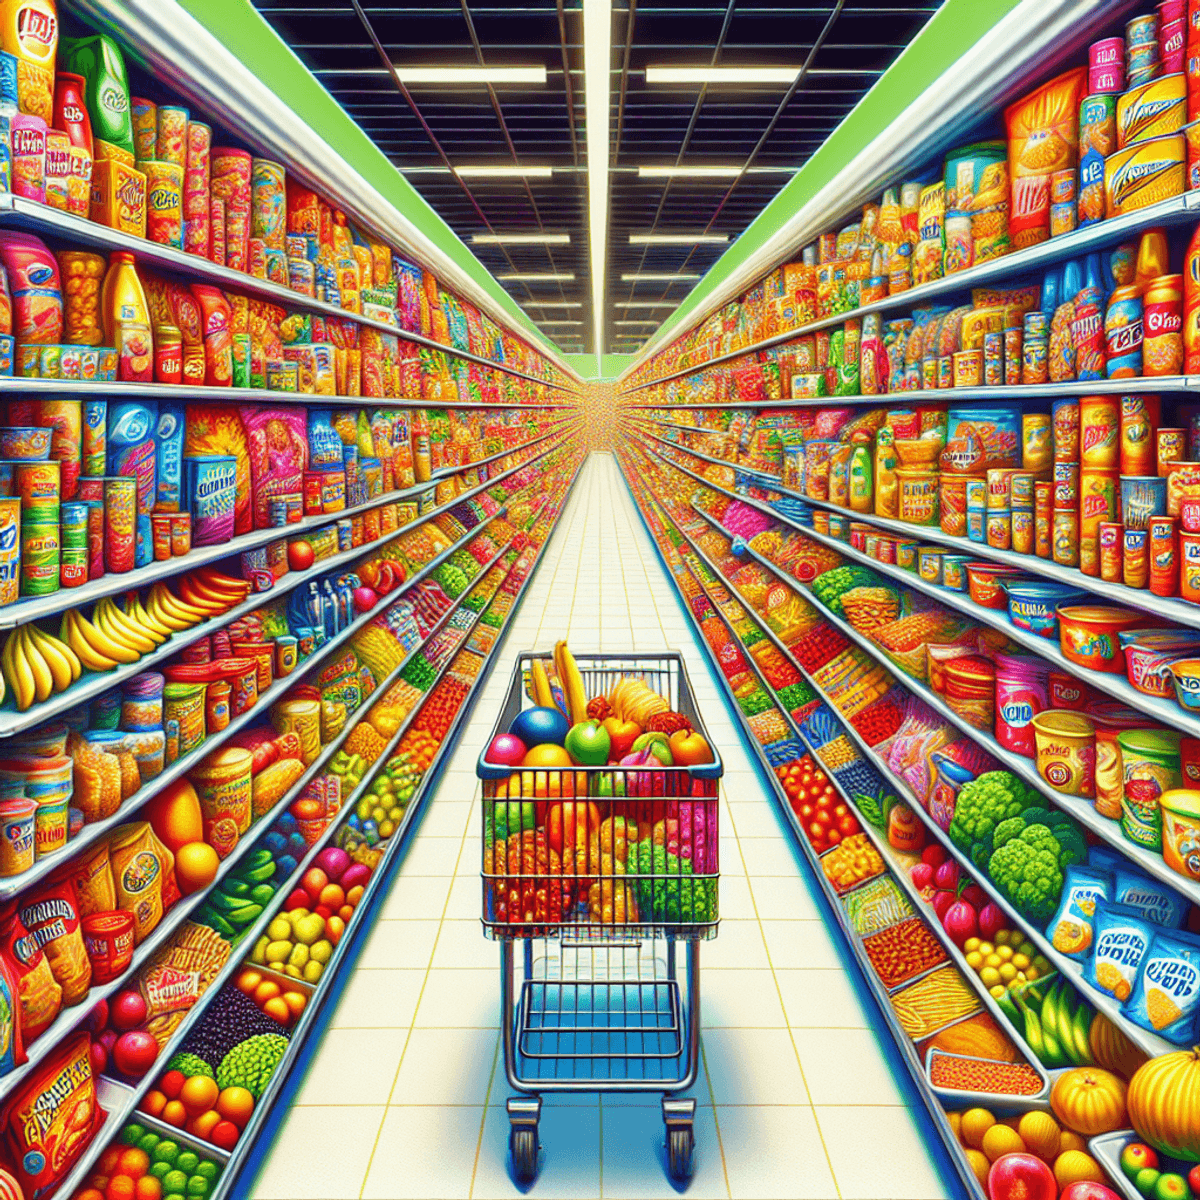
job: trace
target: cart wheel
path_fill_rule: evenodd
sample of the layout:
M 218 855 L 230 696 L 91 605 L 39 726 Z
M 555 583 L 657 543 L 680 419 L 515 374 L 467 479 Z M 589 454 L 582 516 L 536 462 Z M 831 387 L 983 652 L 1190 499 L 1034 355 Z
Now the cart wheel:
M 509 1141 L 514 1178 L 519 1186 L 527 1186 L 533 1182 L 537 1173 L 538 1147 L 538 1133 L 536 1125 L 522 1124 L 511 1128 Z
M 695 1141 L 692 1125 L 675 1126 L 668 1129 L 668 1170 L 671 1177 L 678 1181 L 686 1181 L 692 1176 Z

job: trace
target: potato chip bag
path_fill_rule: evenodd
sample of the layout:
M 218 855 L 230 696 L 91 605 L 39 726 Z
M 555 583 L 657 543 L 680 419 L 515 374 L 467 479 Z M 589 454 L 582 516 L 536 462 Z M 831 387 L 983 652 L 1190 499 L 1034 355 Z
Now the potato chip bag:
M 180 897 L 174 869 L 174 855 L 159 841 L 148 822 L 134 822 L 116 828 L 109 842 L 111 860 L 119 907 L 134 912 L 136 942 L 140 944 L 156 927 L 163 915 Z
M 30 1043 L 53 1022 L 61 1009 L 62 989 L 55 980 L 48 961 L 42 950 L 26 929 L 14 904 L 0 915 L 0 954 L 10 974 L 16 981 L 20 1015 L 19 1021 L 23 1040 Z
M 1187 1046 L 1192 1044 L 1196 1033 L 1197 1011 L 1200 1007 L 1200 937 L 1181 932 L 1155 933 L 1142 961 L 1132 994 L 1122 1007 L 1122 1014 L 1140 1026 L 1177 1045 Z
M 203 406 L 187 404 L 184 456 L 231 455 L 237 459 L 234 527 L 236 535 L 253 532 L 252 486 L 248 440 L 238 407 L 211 403 Z
M 61 988 L 64 1006 L 74 1006 L 84 999 L 91 985 L 92 971 L 83 938 L 77 899 L 74 884 L 67 878 L 39 890 L 27 897 L 23 896 L 18 903 L 20 919 L 33 939 L 46 955 L 54 978 Z
M 1084 976 L 1089 983 L 1113 996 L 1122 1003 L 1131 995 L 1141 962 L 1153 936 L 1153 927 L 1137 909 L 1125 905 L 1101 903 L 1096 908 L 1094 920 L 1095 939 L 1092 953 L 1085 963 Z
M 20 1003 L 18 986 L 15 973 L 5 956 L 0 952 L 0 1076 L 4 1076 L 26 1061 L 20 1015 Z
M 1009 230 L 1013 247 L 1017 250 L 1048 240 L 1050 232 L 1050 179 L 1055 172 L 1074 168 L 1077 162 L 1078 142 L 1078 115 L 1087 80 L 1087 68 L 1080 67 L 1055 77 L 1005 110 L 1005 121 L 1008 133 L 1008 154 L 1012 193 Z
M 1113 885 L 1112 875 L 1107 872 L 1085 867 L 1072 866 L 1067 868 L 1058 910 L 1047 931 L 1054 948 L 1064 955 L 1082 961 L 1088 959 L 1094 936 L 1094 921 L 1097 905 L 1111 901 Z
M 308 445 L 304 410 L 296 407 L 269 408 L 258 405 L 246 405 L 241 407 L 242 423 L 248 438 L 254 526 L 261 529 L 270 527 L 270 503 L 272 499 L 302 493 L 304 472 L 308 463 Z
M 1126 860 L 1122 859 L 1115 869 L 1115 886 L 1113 894 L 1113 901 L 1133 908 L 1155 925 L 1169 929 L 1182 928 L 1187 918 L 1189 903 L 1185 898 L 1168 885 L 1131 868 Z

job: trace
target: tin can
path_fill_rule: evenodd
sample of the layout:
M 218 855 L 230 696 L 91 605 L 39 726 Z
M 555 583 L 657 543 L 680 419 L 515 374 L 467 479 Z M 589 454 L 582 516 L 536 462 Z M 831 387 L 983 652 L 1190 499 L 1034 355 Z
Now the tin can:
M 88 581 L 88 551 L 86 547 L 64 547 L 60 550 L 60 585 L 64 590 L 80 586 Z
M 1120 420 L 1120 406 L 1118 398 L 1110 395 L 1082 396 L 1079 401 L 1080 465 L 1086 468 L 1116 470 L 1119 466 Z
M 1116 522 L 1120 517 L 1119 477 L 1117 472 L 1086 469 L 1080 475 L 1079 526 L 1079 567 L 1084 574 L 1094 576 L 1099 575 L 1099 528 L 1102 523 Z
M 352 547 L 357 548 L 362 546 L 365 540 L 363 519 L 361 514 L 356 514 L 351 517 Z
M 1149 576 L 1148 545 L 1149 535 L 1147 530 L 1125 529 L 1123 541 L 1123 583 L 1129 587 L 1143 589 L 1147 587 Z
M 1034 507 L 1034 487 L 1035 481 L 1033 472 L 1023 470 L 1012 472 L 1009 486 L 1011 507 L 1015 509 L 1027 509 L 1032 512 Z
M 1152 280 L 1146 290 L 1144 301 L 1144 316 L 1143 373 L 1147 376 L 1181 375 L 1184 361 L 1183 346 L 1183 275 L 1175 274 L 1160 276 Z
M 1079 402 L 1075 397 L 1054 400 L 1051 407 L 1051 416 L 1053 432 L 1054 462 L 1079 462 L 1080 417 Z
M 61 533 L 63 548 L 87 548 L 87 503 L 71 502 L 61 505 Z
M 1122 554 L 1123 528 L 1121 524 L 1114 522 L 1103 522 L 1099 529 L 1099 554 L 1100 576 L 1105 582 L 1118 583 L 1122 582 Z
M 183 249 L 183 167 L 172 162 L 144 162 L 140 167 L 147 175 L 146 226 L 146 235 L 149 240 L 178 249 Z
M 140 97 L 130 97 L 130 107 L 135 159 L 139 163 L 154 160 L 157 155 L 156 147 L 157 137 L 157 106 L 152 102 Z
M 105 568 L 112 573 L 122 573 L 132 570 L 135 564 L 137 499 L 137 481 L 134 477 L 118 476 L 109 476 L 104 479 L 105 545 Z
M 1055 563 L 1063 566 L 1076 567 L 1078 563 L 1078 512 L 1075 508 L 1068 510 L 1055 510 L 1053 514 L 1052 539 L 1052 556 Z
M 225 201 L 218 197 L 212 196 L 209 203 L 210 207 L 210 246 L 209 257 L 216 265 L 226 266 Z
M 165 514 L 153 513 L 151 517 L 153 552 L 153 556 L 156 561 L 166 561 L 172 557 L 171 540 L 171 514 Z
M 189 553 L 191 548 L 191 513 L 184 512 L 169 514 L 171 521 L 171 528 L 170 532 L 172 557 L 181 557 Z
M 1110 297 L 1105 319 L 1106 372 L 1108 378 L 1136 377 L 1142 375 L 1143 355 L 1143 288 L 1137 284 L 1117 288 Z
M 21 528 L 19 499 L 14 497 L 0 498 L 0 606 L 16 602 L 20 588 Z
M 985 528 L 986 510 L 979 508 L 977 509 L 968 509 L 966 515 L 966 537 L 973 542 L 981 543 L 985 541 L 986 528 Z
M 1007 550 L 1012 548 L 1012 530 L 1011 511 L 1007 509 L 1000 510 L 990 509 L 986 512 L 985 532 L 987 545 L 996 549 Z
M 228 727 L 230 720 L 232 686 L 228 680 L 219 679 L 207 684 L 205 695 L 205 721 L 206 733 L 210 736 Z
M 1031 508 L 1014 508 L 1011 512 L 1011 545 L 1013 550 L 1018 553 L 1029 554 L 1033 552 L 1035 537 L 1035 522 L 1034 513 Z
M 1022 417 L 1022 466 L 1026 472 L 1042 473 L 1051 469 L 1053 458 L 1053 438 L 1050 415 L 1043 413 L 1025 413 Z
M 1159 17 L 1158 12 L 1151 12 L 1134 17 L 1126 24 L 1125 33 L 1125 46 L 1127 60 L 1133 49 L 1139 46 L 1152 46 L 1157 56 Z
M 303 475 L 303 512 L 305 516 L 319 515 L 323 512 L 322 499 L 322 473 L 317 471 L 305 471 Z
M 1052 204 L 1050 208 L 1050 236 L 1055 237 L 1074 231 L 1077 225 L 1077 206 L 1075 201 Z
M 353 549 L 352 532 L 352 523 L 350 518 L 342 518 L 337 521 L 336 525 L 339 551 L 347 551 Z
M 1021 377 L 1023 357 L 1023 332 L 1021 327 L 1004 329 L 1003 338 L 1004 370 L 1004 386 L 1018 386 L 1021 382 Z
M 60 517 L 61 463 L 54 460 L 41 461 L 18 461 L 14 468 L 14 475 L 16 492 L 21 501 L 22 522 L 36 525 L 59 524 Z
M 1148 533 L 1149 555 L 1149 588 L 1154 594 L 1165 597 L 1177 595 L 1179 585 L 1178 536 L 1176 519 L 1164 515 L 1151 518 Z
M 1053 506 L 1055 511 L 1077 511 L 1079 499 L 1079 488 L 1080 468 L 1078 463 L 1055 462 L 1054 467 L 1054 481 Z
M 1157 432 L 1157 473 L 1164 476 L 1168 473 L 1167 469 L 1171 463 L 1185 461 L 1187 446 L 1187 432 L 1184 428 L 1168 427 L 1160 427 Z
M 1122 54 L 1122 60 L 1115 65 L 1094 67 L 1089 68 L 1088 75 L 1088 91 L 1090 95 L 1101 94 L 1116 94 L 1122 92 L 1125 88 L 1125 68 Z
M 87 500 L 87 530 L 88 578 L 94 580 L 103 577 L 105 573 L 105 544 L 104 539 L 105 527 L 104 506 L 102 500 Z
M 1098 40 L 1088 46 L 1088 58 L 1089 68 L 1106 67 L 1111 67 L 1123 62 L 1125 50 L 1125 40 L 1121 35 Z
M 1146 476 L 1156 473 L 1156 431 L 1160 421 L 1161 405 L 1158 395 L 1137 394 L 1120 397 L 1120 474 Z
M 22 596 L 38 596 L 51 594 L 59 590 L 61 552 L 59 524 L 34 524 L 22 520 L 20 562 L 21 579 L 20 592 Z
M 1021 383 L 1025 385 L 1039 385 L 1047 383 L 1049 379 L 1049 323 L 1044 313 L 1034 311 L 1026 314 L 1025 318 L 1022 345 L 1022 364 Z
M 252 342 L 250 333 L 233 333 L 231 341 L 232 375 L 232 386 L 236 388 L 248 388 L 252 386 Z
M 1163 23 L 1160 27 L 1159 53 L 1163 76 L 1169 76 L 1184 71 L 1186 52 L 1186 21 L 1181 18 Z
M 298 660 L 298 641 L 296 637 L 288 635 L 282 635 L 275 638 L 275 674 L 279 679 L 289 675 L 295 670 Z
M 1183 598 L 1194 603 L 1200 603 L 1200 534 L 1181 532 L 1179 538 L 1180 575 L 1179 592 Z
M 1035 510 L 1034 521 L 1034 553 L 1038 558 L 1050 559 L 1052 555 L 1053 539 L 1053 511 L 1043 512 Z
M 984 334 L 983 361 L 983 382 L 985 386 L 1002 386 L 1004 382 L 1004 333 L 1000 331 L 991 331 Z
M 186 136 L 189 114 L 187 109 L 181 107 L 160 105 L 157 109 L 157 124 L 155 153 L 154 158 L 159 161 L 174 164 L 182 171 L 186 164 Z

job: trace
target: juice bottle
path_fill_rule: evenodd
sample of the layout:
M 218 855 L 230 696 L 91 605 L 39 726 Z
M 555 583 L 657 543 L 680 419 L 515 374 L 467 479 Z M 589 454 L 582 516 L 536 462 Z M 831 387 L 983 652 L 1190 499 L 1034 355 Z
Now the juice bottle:
M 855 443 L 849 467 L 849 506 L 854 512 L 865 513 L 871 512 L 873 505 L 873 488 L 871 454 L 868 445 L 870 439 L 865 435 L 859 435 L 854 438 Z
M 116 251 L 111 255 L 108 270 L 105 276 L 101 296 L 101 312 L 104 325 L 106 345 L 117 346 L 119 327 L 130 324 L 149 327 L 150 323 L 148 303 L 137 271 L 133 254 L 125 251 Z
M 1143 232 L 1138 249 L 1135 277 L 1135 282 L 1144 286 L 1156 278 L 1170 272 L 1166 231 L 1160 228 L 1153 228 Z
M 416 483 L 426 483 L 430 481 L 432 472 L 430 426 L 427 414 L 424 409 L 418 409 L 413 412 L 411 423 L 414 475 Z

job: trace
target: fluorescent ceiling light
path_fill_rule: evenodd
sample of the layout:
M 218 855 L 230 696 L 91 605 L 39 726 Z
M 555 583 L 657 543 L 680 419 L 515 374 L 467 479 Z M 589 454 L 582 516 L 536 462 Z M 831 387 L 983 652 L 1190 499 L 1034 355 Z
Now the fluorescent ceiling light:
M 743 172 L 740 166 L 669 166 L 640 166 L 636 169 L 640 178 L 663 178 L 670 177 L 693 178 L 734 178 Z M 745 173 L 750 174 L 775 173 L 786 173 L 793 174 L 798 168 L 787 166 L 750 167 Z
M 729 240 L 729 234 L 629 234 L 629 244 L 640 245 L 682 245 L 705 244 L 726 244 Z
M 594 330 L 593 335 L 598 371 L 601 367 L 605 306 L 606 257 L 608 225 L 610 150 L 609 141 L 610 109 L 610 82 L 612 35 L 612 0 L 583 0 L 585 88 L 585 113 L 587 144 L 589 238 Z
M 410 84 L 545 84 L 547 74 L 545 66 L 503 67 L 483 67 L 475 65 L 436 67 L 403 66 L 396 63 L 395 69 L 402 83 Z
M 544 319 L 538 322 L 540 325 L 564 325 L 579 326 L 583 324 L 583 320 L 569 319 Z
M 660 323 L 656 320 L 650 319 L 648 320 L 620 320 L 613 322 L 617 326 L 629 327 L 632 326 L 643 326 L 647 325 L 656 326 Z
M 623 282 L 637 282 L 641 281 L 658 282 L 673 282 L 679 280 L 697 280 L 701 278 L 700 273 L 680 272 L 678 273 L 630 273 L 622 274 L 621 278 Z
M 646 84 L 791 84 L 799 73 L 799 67 L 774 67 L 648 66 L 645 73 Z
M 455 167 L 455 173 L 463 178 L 502 178 L 509 177 L 550 178 L 552 168 L 548 166 L 524 166 L 516 164 L 506 165 L 467 165 Z
M 614 302 L 614 306 L 622 309 L 635 308 L 646 308 L 675 307 L 680 303 L 676 300 L 669 300 L 645 301 L 627 300 Z
M 523 233 L 519 234 L 491 233 L 477 233 L 472 235 L 472 244 L 481 245 L 522 245 L 549 244 L 558 245 L 570 243 L 570 236 L 566 233 Z
M 501 281 L 541 282 L 572 281 L 576 278 L 574 273 L 563 273 L 553 272 L 539 273 L 514 272 L 497 275 L 496 278 Z
M 539 300 L 531 299 L 521 302 L 525 308 L 544 308 L 548 307 L 569 308 L 582 308 L 582 302 L 549 299 L 547 300 Z

